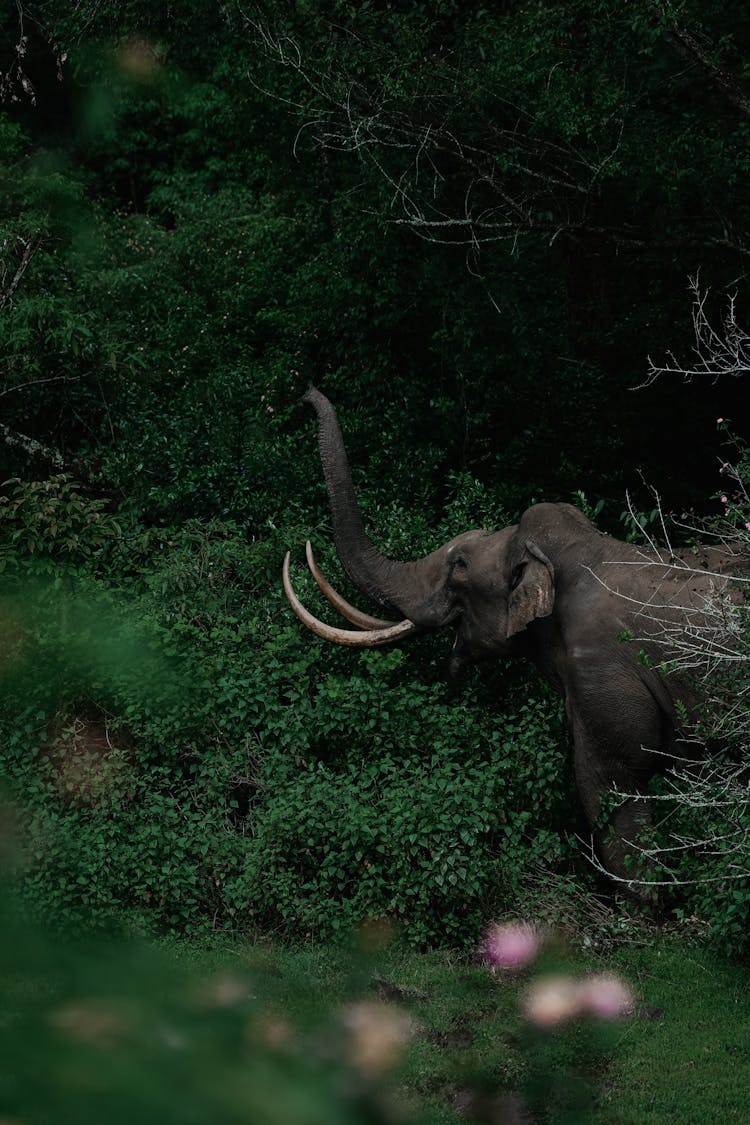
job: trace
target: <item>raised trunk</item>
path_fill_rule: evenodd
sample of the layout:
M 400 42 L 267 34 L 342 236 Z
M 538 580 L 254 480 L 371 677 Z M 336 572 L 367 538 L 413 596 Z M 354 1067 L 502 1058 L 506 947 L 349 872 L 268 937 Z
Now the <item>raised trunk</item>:
M 416 562 L 400 562 L 386 558 L 371 542 L 365 531 L 355 494 L 345 447 L 335 410 L 330 401 L 312 386 L 304 396 L 304 400 L 313 406 L 318 416 L 320 452 L 331 512 L 336 550 L 345 571 L 355 585 L 366 595 L 384 607 L 396 610 L 423 628 L 437 628 L 451 618 L 451 608 L 446 599 L 444 579 L 445 565 L 445 547 Z

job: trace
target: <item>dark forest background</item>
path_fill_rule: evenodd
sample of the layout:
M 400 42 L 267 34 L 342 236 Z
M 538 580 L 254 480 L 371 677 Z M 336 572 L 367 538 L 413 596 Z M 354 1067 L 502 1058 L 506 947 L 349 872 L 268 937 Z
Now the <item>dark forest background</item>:
M 280 593 L 280 559 L 310 536 L 335 579 L 312 417 L 299 400 L 311 381 L 337 404 L 372 537 L 391 555 L 420 554 L 469 526 L 510 522 L 534 500 L 573 500 L 619 537 L 634 534 L 625 496 L 653 527 L 656 488 L 666 511 L 716 513 L 725 438 L 718 417 L 745 431 L 741 382 L 646 378 L 671 352 L 689 367 L 694 346 L 690 279 L 699 276 L 710 314 L 720 320 L 731 294 L 745 307 L 750 246 L 750 10 L 731 0 L 378 3 L 23 2 L 5 7 L 0 50 L 0 450 L 4 652 L 3 752 L 8 798 L 22 809 L 25 883 L 38 908 L 72 921 L 126 911 L 148 929 L 252 928 L 317 935 L 341 932 L 367 913 L 390 913 L 416 942 L 461 941 L 493 907 L 516 901 L 538 871 L 574 872 L 577 815 L 557 703 L 521 669 L 481 669 L 455 697 L 439 679 L 447 638 L 364 657 L 329 650 L 298 629 Z

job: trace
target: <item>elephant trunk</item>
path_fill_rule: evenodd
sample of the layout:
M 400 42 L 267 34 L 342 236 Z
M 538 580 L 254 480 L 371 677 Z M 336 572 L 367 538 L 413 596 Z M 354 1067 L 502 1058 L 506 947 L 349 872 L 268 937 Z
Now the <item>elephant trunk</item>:
M 350 579 L 363 593 L 382 606 L 396 610 L 423 628 L 436 628 L 445 623 L 452 615 L 444 593 L 445 547 L 416 562 L 401 562 L 389 559 L 372 544 L 365 531 L 355 494 L 346 450 L 335 410 L 329 400 L 313 386 L 302 397 L 315 408 L 318 417 L 320 453 L 332 518 L 334 537 L 337 553 L 343 567 Z

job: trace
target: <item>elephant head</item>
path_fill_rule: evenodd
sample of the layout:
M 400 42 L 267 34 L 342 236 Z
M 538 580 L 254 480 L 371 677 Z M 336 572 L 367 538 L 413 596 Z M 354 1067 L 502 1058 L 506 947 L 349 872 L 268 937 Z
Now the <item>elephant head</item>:
M 362 592 L 388 610 L 399 615 L 399 621 L 384 620 L 363 615 L 334 591 L 319 571 L 308 542 L 307 553 L 309 566 L 321 590 L 342 615 L 359 627 L 355 630 L 333 628 L 316 619 L 302 606 L 291 584 L 288 553 L 284 563 L 284 589 L 295 613 L 312 630 L 331 642 L 359 647 L 371 647 L 389 643 L 419 631 L 430 631 L 452 623 L 456 631 L 448 672 L 454 675 L 476 660 L 495 655 L 510 655 L 519 645 L 518 639 L 531 623 L 552 613 L 555 597 L 555 568 L 541 547 L 518 525 L 495 531 L 473 530 L 460 535 L 424 558 L 411 562 L 393 561 L 379 552 L 365 533 L 352 482 L 347 456 L 334 408 L 325 396 L 312 387 L 303 398 L 315 408 L 319 422 L 320 451 L 331 511 L 337 553 L 346 573 Z

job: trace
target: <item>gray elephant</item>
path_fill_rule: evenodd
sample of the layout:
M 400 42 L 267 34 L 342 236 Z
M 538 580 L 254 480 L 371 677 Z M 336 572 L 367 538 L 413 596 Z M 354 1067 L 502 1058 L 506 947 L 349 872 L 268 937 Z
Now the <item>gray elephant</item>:
M 678 641 L 701 627 L 711 606 L 737 601 L 732 575 L 747 569 L 747 559 L 726 547 L 704 547 L 674 554 L 621 542 L 598 531 L 581 511 L 566 503 L 540 503 L 526 510 L 517 524 L 497 531 L 471 530 L 414 563 L 386 559 L 367 538 L 355 496 L 346 453 L 334 407 L 313 387 L 304 396 L 318 414 L 321 457 L 332 515 L 336 549 L 344 569 L 359 591 L 400 618 L 393 622 L 365 615 L 345 601 L 320 574 L 308 542 L 308 562 L 322 592 L 357 629 L 334 628 L 313 617 L 298 600 L 291 583 L 287 553 L 283 576 L 285 593 L 299 619 L 320 636 L 336 643 L 369 648 L 451 624 L 456 630 L 448 669 L 454 676 L 471 663 L 494 656 L 528 658 L 563 697 L 573 743 L 576 786 L 602 862 L 615 879 L 630 881 L 642 874 L 631 845 L 650 822 L 646 793 L 650 778 L 668 765 L 673 754 L 685 755 L 685 738 L 700 706 L 700 696 L 684 674 L 663 675 L 659 669 Z M 611 790 L 630 795 L 604 817 L 601 803 Z

